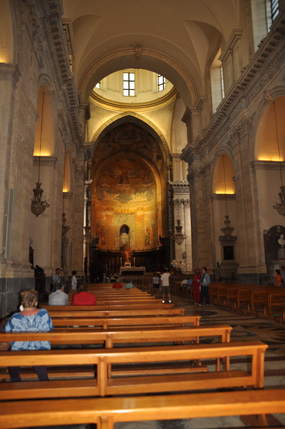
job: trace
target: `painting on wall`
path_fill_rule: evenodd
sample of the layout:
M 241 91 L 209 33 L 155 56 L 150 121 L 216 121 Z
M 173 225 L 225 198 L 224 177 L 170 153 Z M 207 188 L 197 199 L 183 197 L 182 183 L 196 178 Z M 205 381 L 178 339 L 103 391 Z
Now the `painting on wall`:
M 113 161 L 104 166 L 97 182 L 96 189 L 96 197 L 100 202 L 116 204 L 116 206 L 127 205 L 137 206 L 137 204 L 154 202 L 155 196 L 155 181 L 152 172 L 146 166 L 134 159 L 130 158 L 126 158 Z
M 151 248 L 154 247 L 154 232 L 157 228 L 155 215 L 157 203 L 157 197 L 156 182 L 153 174 L 150 168 L 142 161 L 131 155 L 118 158 L 116 157 L 103 165 L 97 174 L 97 178 L 94 184 L 92 198 L 94 206 L 93 228 L 96 232 L 96 236 L 99 237 L 99 247 L 103 249 L 113 250 L 119 248 L 122 243 L 122 232 L 119 228 L 113 227 L 119 223 L 121 228 L 123 222 L 130 226 L 131 222 L 130 216 L 136 216 L 142 214 L 146 217 L 148 223 L 142 223 L 140 227 L 131 228 L 126 237 L 129 245 L 132 239 L 132 245 L 139 249 Z M 111 217 L 120 219 L 110 221 Z

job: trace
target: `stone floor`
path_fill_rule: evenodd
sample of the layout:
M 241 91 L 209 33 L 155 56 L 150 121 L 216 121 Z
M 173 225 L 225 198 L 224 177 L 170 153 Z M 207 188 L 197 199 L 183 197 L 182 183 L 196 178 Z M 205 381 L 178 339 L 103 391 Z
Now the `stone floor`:
M 285 388 L 285 325 L 280 324 L 273 321 L 254 317 L 247 314 L 242 314 L 222 308 L 213 306 L 207 307 L 195 307 L 192 301 L 188 296 L 176 296 L 171 297 L 176 307 L 184 307 L 186 315 L 193 315 L 198 314 L 202 316 L 201 320 L 201 324 L 228 324 L 232 326 L 231 341 L 241 341 L 260 340 L 266 343 L 269 347 L 265 356 L 265 389 L 272 388 Z M 249 418 L 229 417 L 210 418 L 179 420 L 155 421 L 151 421 L 127 423 L 117 423 L 114 429 L 199 429 L 222 428 L 236 428 L 247 427 L 250 422 Z M 268 418 L 271 426 L 285 426 L 285 409 L 284 414 L 272 415 Z M 84 425 L 76 426 L 59 426 L 65 429 L 85 429 L 88 427 Z M 55 426 L 51 427 L 47 426 L 45 429 L 54 428 L 60 428 Z M 217 341 L 209 339 L 208 342 L 212 342 Z

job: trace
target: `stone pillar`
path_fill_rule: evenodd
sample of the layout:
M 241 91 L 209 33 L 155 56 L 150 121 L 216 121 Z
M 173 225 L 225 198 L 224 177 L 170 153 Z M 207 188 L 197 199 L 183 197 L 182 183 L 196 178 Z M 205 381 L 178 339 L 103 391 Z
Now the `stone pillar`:
M 173 194 L 174 220 L 174 229 L 173 233 L 175 254 L 174 253 L 174 258 L 178 263 L 178 265 L 184 273 L 192 271 L 192 248 L 191 225 L 190 205 L 189 190 L 189 186 L 187 182 L 183 181 L 177 182 L 177 181 L 171 183 L 172 190 Z M 182 226 L 181 233 L 181 237 L 177 236 L 177 231 L 176 227 L 178 223 Z
M 69 231 L 71 227 L 72 223 L 72 192 L 63 192 L 63 210 L 62 219 L 63 223 L 62 228 L 62 235 L 64 240 L 63 242 L 65 246 L 65 257 L 63 258 L 64 264 L 62 264 L 62 268 L 63 268 L 66 276 L 71 273 L 72 269 L 72 240 L 70 239 L 70 235 Z
M 5 260 L 9 255 L 11 236 L 11 231 L 9 228 L 9 214 L 11 215 L 11 209 L 9 213 L 9 176 L 11 158 L 12 142 L 12 130 L 13 114 L 15 103 L 15 91 L 20 75 L 18 68 L 15 66 L 10 64 L 0 63 L 0 89 L 1 97 L 9 108 L 1 110 L 0 121 L 1 135 L 0 140 L 1 144 L 0 171 L 0 182 L 2 185 L 0 188 L 0 214 L 0 259 L 1 263 L 0 270 L 0 277 L 3 277 L 5 272 Z
M 72 208 L 72 270 L 76 270 L 79 276 L 84 274 L 83 238 L 84 216 L 83 210 L 84 192 L 84 157 L 83 153 L 79 153 L 77 158 L 73 159 L 74 175 L 75 181 L 73 189 Z

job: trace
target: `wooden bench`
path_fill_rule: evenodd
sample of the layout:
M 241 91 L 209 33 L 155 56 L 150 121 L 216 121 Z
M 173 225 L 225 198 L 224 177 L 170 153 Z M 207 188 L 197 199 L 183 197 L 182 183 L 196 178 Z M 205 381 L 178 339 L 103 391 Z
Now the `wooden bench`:
M 272 389 L 252 391 L 236 392 L 222 392 L 190 394 L 158 395 L 154 396 L 132 397 L 67 399 L 63 400 L 37 400 L 36 405 L 34 401 L 0 403 L 0 428 L 13 429 L 21 427 L 29 428 L 35 426 L 57 425 L 96 424 L 98 429 L 113 429 L 116 422 L 124 422 L 180 419 L 231 416 L 245 416 L 284 413 L 285 405 L 285 389 Z
M 255 315 L 260 316 L 267 317 L 268 303 L 269 295 L 276 292 L 276 286 L 254 285 L 256 286 L 252 287 L 245 288 L 243 285 L 242 287 L 230 288 L 227 292 L 225 306 L 231 307 L 240 311 L 244 310 Z M 282 291 L 285 296 L 285 290 L 280 289 L 279 294 L 281 292 L 280 299 L 282 295 Z
M 282 291 L 278 291 L 272 292 L 268 294 L 267 309 L 267 313 L 269 318 L 280 320 L 284 323 L 285 321 L 285 290 L 283 289 Z M 278 315 L 275 311 L 279 311 Z M 281 316 L 280 314 L 281 311 Z
M 132 309 L 136 310 L 136 309 L 140 310 L 147 309 L 169 309 L 174 308 L 174 304 L 172 303 L 163 304 L 162 302 L 144 303 L 138 303 L 134 304 L 124 303 L 118 304 L 114 303 L 111 301 L 107 302 L 109 303 L 99 305 L 89 306 L 89 308 L 97 309 L 98 311 L 101 310 L 125 310 Z M 72 310 L 80 306 L 73 306 L 70 305 L 65 307 L 72 307 Z
M 121 310 L 110 310 L 106 309 L 104 310 L 100 310 L 96 309 L 96 306 L 89 306 L 86 310 L 81 309 L 81 306 L 72 306 L 72 310 L 67 310 L 67 306 L 56 306 L 56 310 L 49 311 L 49 313 L 52 318 L 67 317 L 88 317 L 92 318 L 101 317 L 120 317 L 155 316 L 167 316 L 184 315 L 184 308 L 159 308 L 133 309 Z
M 50 341 L 53 345 L 92 344 L 104 344 L 106 348 L 113 348 L 115 344 L 156 343 L 164 343 L 184 341 L 192 341 L 194 338 L 197 342 L 202 337 L 216 337 L 220 338 L 222 342 L 229 342 L 232 327 L 228 325 L 208 325 L 210 326 L 186 327 L 150 327 L 101 330 L 93 328 L 87 329 L 74 328 L 56 329 L 52 331 L 43 333 L 37 332 L 12 333 L 0 332 L 0 342 L 29 341 Z
M 131 394 L 144 394 L 158 392 L 170 392 L 241 387 L 264 388 L 264 355 L 268 346 L 260 341 L 236 343 L 203 344 L 188 346 L 150 347 L 103 350 L 53 350 L 0 352 L 0 366 L 5 367 L 9 361 L 9 366 L 31 366 L 39 362 L 43 365 L 79 365 L 95 365 L 97 369 L 97 376 L 89 379 L 66 380 L 55 380 L 34 382 L 26 381 L 19 383 L 0 383 L 0 400 L 7 400 L 37 398 L 51 398 L 118 395 Z M 170 363 L 183 363 L 196 360 L 209 361 L 213 366 L 210 372 L 198 372 L 190 373 L 186 370 L 180 374 L 172 374 Z M 158 375 L 154 375 L 150 368 L 144 368 L 148 364 L 154 364 L 164 363 L 168 365 Z M 231 369 L 230 359 L 238 357 L 240 361 L 241 355 L 245 358 L 243 363 L 244 369 Z M 133 373 L 124 370 L 124 366 L 131 364 L 136 366 Z M 121 365 L 118 369 L 114 371 L 114 365 Z M 222 371 L 221 359 L 225 363 Z M 251 364 L 247 361 L 251 358 Z M 144 364 L 140 370 L 140 364 Z
M 166 325 L 174 326 L 172 325 L 183 326 L 188 324 L 192 324 L 199 327 L 201 316 L 172 316 L 168 317 L 160 316 L 152 317 L 148 316 L 146 317 L 135 317 L 113 318 L 54 318 L 53 323 L 54 327 L 71 327 L 75 325 L 80 326 L 99 326 L 105 329 L 110 329 L 111 327 L 122 326 L 168 326 Z

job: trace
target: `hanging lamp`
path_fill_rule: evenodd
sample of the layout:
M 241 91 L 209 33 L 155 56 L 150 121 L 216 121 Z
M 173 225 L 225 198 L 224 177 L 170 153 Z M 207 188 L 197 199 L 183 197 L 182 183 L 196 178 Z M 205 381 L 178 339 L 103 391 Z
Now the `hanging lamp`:
M 38 181 L 36 182 L 36 186 L 33 190 L 33 197 L 31 201 L 31 210 L 33 214 L 37 217 L 43 213 L 50 205 L 47 201 L 42 199 L 43 189 L 41 189 L 40 176 L 40 171 L 41 149 L 42 139 L 43 123 L 44 101 L 44 96 L 45 94 L 43 90 L 42 111 L 41 119 L 40 140 L 40 150 L 39 154 L 38 173 Z

